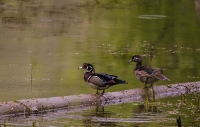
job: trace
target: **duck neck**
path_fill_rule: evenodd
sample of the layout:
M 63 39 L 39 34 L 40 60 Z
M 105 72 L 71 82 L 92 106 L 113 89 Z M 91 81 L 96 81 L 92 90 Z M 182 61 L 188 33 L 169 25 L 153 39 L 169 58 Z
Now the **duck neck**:
M 142 62 L 137 62 L 135 68 L 135 70 L 140 68 L 141 66 L 142 68 Z
M 88 71 L 84 74 L 84 78 L 85 82 L 87 82 L 93 72 L 94 71 Z

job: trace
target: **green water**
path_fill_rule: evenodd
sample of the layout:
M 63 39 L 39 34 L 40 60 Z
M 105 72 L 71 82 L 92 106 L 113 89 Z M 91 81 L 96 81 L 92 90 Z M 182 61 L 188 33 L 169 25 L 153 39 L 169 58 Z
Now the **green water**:
M 113 105 L 95 105 L 87 107 L 82 106 L 81 108 L 69 109 L 59 110 L 51 112 L 45 112 L 37 114 L 27 115 L 18 115 L 14 116 L 0 117 L 0 125 L 13 126 L 19 126 L 17 127 L 26 126 L 31 126 L 48 127 L 52 126 L 57 127 L 100 127 L 100 126 L 107 127 L 138 127 L 177 127 L 176 119 L 180 117 L 182 122 L 182 126 L 193 127 L 199 127 L 200 123 L 200 97 L 199 99 L 200 94 L 196 93 L 192 95 L 188 95 L 180 97 L 168 98 L 158 100 L 155 102 L 148 102 L 128 103 Z M 198 102 L 199 104 L 195 103 Z
M 199 41 L 200 39 L 200 21 L 199 0 L 182 0 L 178 1 L 172 0 L 105 0 L 101 1 L 97 0 L 87 0 L 77 1 L 69 0 L 51 1 L 37 0 L 33 1 L 21 0 L 0 0 L 0 80 L 0 101 L 7 101 L 28 98 L 38 98 L 79 94 L 91 94 L 97 91 L 91 88 L 83 81 L 84 70 L 77 70 L 85 62 L 93 63 L 96 71 L 120 76 L 120 78 L 129 82 L 127 85 L 120 85 L 112 87 L 105 91 L 109 92 L 130 89 L 144 86 L 133 76 L 133 70 L 135 63 L 126 62 L 131 59 L 132 55 L 137 54 L 144 55 L 144 64 L 165 69 L 164 74 L 172 81 L 160 81 L 155 85 L 160 85 L 184 82 L 199 81 L 200 45 Z M 171 98 L 169 101 L 175 99 Z

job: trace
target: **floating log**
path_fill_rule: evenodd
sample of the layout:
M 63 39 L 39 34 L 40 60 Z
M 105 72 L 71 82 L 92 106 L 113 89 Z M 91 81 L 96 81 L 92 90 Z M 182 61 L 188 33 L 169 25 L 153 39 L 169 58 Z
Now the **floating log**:
M 86 107 L 92 106 L 97 104 L 106 105 L 118 104 L 120 103 L 137 102 L 142 101 L 147 97 L 152 100 L 157 99 L 169 97 L 179 96 L 183 94 L 190 94 L 196 92 L 200 92 L 200 82 L 190 82 L 188 83 L 173 84 L 169 85 L 155 86 L 153 88 L 153 93 L 155 94 L 152 94 L 152 89 L 148 88 L 149 89 L 143 88 L 139 88 L 121 91 L 104 93 L 103 95 L 99 94 L 84 94 L 78 95 L 64 96 L 47 98 L 29 99 L 18 100 L 14 101 L 4 102 L 0 102 L 0 116 L 15 114 L 27 114 L 41 112 L 45 111 L 49 111 L 67 108 L 70 109 L 78 107 Z

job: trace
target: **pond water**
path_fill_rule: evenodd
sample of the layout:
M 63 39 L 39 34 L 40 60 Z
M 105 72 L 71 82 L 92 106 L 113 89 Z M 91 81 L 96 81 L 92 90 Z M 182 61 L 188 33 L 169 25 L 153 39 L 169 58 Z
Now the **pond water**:
M 0 101 L 8 101 L 27 98 L 38 98 L 79 94 L 91 94 L 97 91 L 92 89 L 84 82 L 83 78 L 84 70 L 77 70 L 85 61 L 94 64 L 96 72 L 102 72 L 117 75 L 130 83 L 126 85 L 118 85 L 105 90 L 109 92 L 130 89 L 144 86 L 133 76 L 133 70 L 135 63 L 126 62 L 131 59 L 132 55 L 139 54 L 144 56 L 144 64 L 156 67 L 163 68 L 165 75 L 172 81 L 160 81 L 155 85 L 160 85 L 184 82 L 199 81 L 200 45 L 199 41 L 200 39 L 200 0 L 181 1 L 167 0 L 157 0 L 153 1 L 145 0 L 106 0 L 102 1 L 96 0 L 84 0 L 80 1 L 66 0 L 53 0 L 49 1 L 39 0 L 32 1 L 24 0 L 0 0 L 0 16 L 1 20 L 0 25 L 0 89 Z M 125 120 L 135 120 L 132 112 L 139 112 L 138 108 L 140 104 L 131 104 L 118 105 L 105 108 L 106 114 L 108 109 L 108 115 L 113 115 L 120 118 L 128 118 Z M 77 117 L 81 117 L 91 115 L 92 109 L 83 113 L 78 113 Z M 177 103 L 175 98 L 169 98 L 167 101 L 172 105 Z M 127 108 L 126 113 L 118 113 L 122 107 Z M 59 119 L 58 126 L 62 126 L 62 119 Z M 149 116 L 148 112 L 144 112 L 143 116 Z M 151 126 L 159 126 L 159 119 L 158 122 Z M 131 126 L 138 126 L 129 122 Z M 116 111 L 112 111 L 111 108 L 116 108 Z M 124 122 L 118 126 L 123 126 Z M 115 121 L 119 119 L 111 119 Z M 147 121 L 147 125 L 151 125 Z
M 181 97 L 178 97 L 161 99 L 155 102 L 149 102 L 127 103 L 120 104 L 114 105 L 111 104 L 107 105 L 95 105 L 87 107 L 76 107 L 71 109 L 67 108 L 68 109 L 59 110 L 51 112 L 45 112 L 37 114 L 27 115 L 18 115 L 12 116 L 0 117 L 0 125 L 5 126 L 30 126 L 37 127 L 35 126 L 44 127 L 65 127 L 63 126 L 72 127 L 93 127 L 102 126 L 106 127 L 110 126 L 115 127 L 127 127 L 131 126 L 138 127 L 177 127 L 176 119 L 180 117 L 182 122 L 182 126 L 193 127 L 199 127 L 200 123 L 200 93 L 196 93 L 192 95 L 185 95 Z

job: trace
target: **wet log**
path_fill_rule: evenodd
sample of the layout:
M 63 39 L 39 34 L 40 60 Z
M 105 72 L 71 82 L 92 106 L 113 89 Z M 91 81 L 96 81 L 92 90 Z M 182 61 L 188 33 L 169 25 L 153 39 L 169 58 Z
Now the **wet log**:
M 187 83 L 173 84 L 169 85 L 155 86 L 153 88 L 153 93 L 155 94 L 152 94 L 152 89 L 148 88 L 139 88 L 121 91 L 104 93 L 103 95 L 99 94 L 100 95 L 92 94 L 85 94 L 68 96 L 54 97 L 49 98 L 27 99 L 20 100 L 5 102 L 0 102 L 0 116 L 2 116 L 14 114 L 27 114 L 41 112 L 46 111 L 44 112 L 49 111 L 68 108 L 66 109 L 76 109 L 77 107 L 82 108 L 96 105 L 97 104 L 106 105 L 110 105 L 122 103 L 126 103 L 143 101 L 147 97 L 152 100 L 157 99 L 169 97 L 179 96 L 183 94 L 190 94 L 196 92 L 200 92 L 200 82 L 191 82 Z

